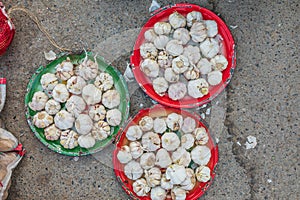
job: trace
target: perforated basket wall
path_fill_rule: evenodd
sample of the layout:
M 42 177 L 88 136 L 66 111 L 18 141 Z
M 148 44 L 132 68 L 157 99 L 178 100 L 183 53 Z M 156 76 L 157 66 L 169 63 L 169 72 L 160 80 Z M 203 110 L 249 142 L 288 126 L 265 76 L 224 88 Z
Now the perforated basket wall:
M 0 55 L 2 55 L 6 50 L 11 43 L 15 33 L 15 29 L 13 23 L 9 20 L 5 11 L 5 7 L 3 5 L 1 1 L 0 4 Z

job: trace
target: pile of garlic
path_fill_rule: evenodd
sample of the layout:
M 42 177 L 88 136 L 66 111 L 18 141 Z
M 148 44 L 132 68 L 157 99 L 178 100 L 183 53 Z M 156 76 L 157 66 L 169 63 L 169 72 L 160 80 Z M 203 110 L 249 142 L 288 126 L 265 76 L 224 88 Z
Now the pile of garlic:
M 162 200 L 167 198 L 178 199 L 185 199 L 188 192 L 194 188 L 197 182 L 208 182 L 211 178 L 211 172 L 210 168 L 206 166 L 209 162 L 211 157 L 211 151 L 207 144 L 209 140 L 209 136 L 204 127 L 199 127 L 194 119 L 190 117 L 185 117 L 176 113 L 171 113 L 166 116 L 153 118 L 149 116 L 145 116 L 141 118 L 137 125 L 131 125 L 126 132 L 127 144 L 121 147 L 117 154 L 118 161 L 124 165 L 123 169 L 127 178 L 133 181 L 133 191 L 139 196 L 149 196 L 154 200 Z
M 46 139 L 53 141 L 60 140 L 60 144 L 66 149 L 72 149 L 78 146 L 85 148 L 90 148 L 94 146 L 97 140 L 105 140 L 111 133 L 114 126 L 118 126 L 122 120 L 122 114 L 118 108 L 120 103 L 120 94 L 115 88 L 113 78 L 110 74 L 100 71 L 97 62 L 94 62 L 86 57 L 83 62 L 77 65 L 72 63 L 69 58 L 57 65 L 55 73 L 46 73 L 41 76 L 40 83 L 44 90 L 35 92 L 29 105 L 30 109 L 37 112 L 33 117 L 33 124 L 38 128 L 42 128 Z
M 222 53 L 217 24 L 214 20 L 203 20 L 201 12 L 193 11 L 184 16 L 175 11 L 170 15 L 167 21 L 163 21 L 155 23 L 153 28 L 148 29 L 144 34 L 145 41 L 140 47 L 140 54 L 143 59 L 140 65 L 141 70 L 151 80 L 155 92 L 160 96 L 168 95 L 168 97 L 174 100 L 180 100 L 187 96 L 194 98 L 200 98 L 209 93 L 209 88 L 217 85 L 222 82 L 222 71 L 227 68 L 228 62 L 226 58 Z

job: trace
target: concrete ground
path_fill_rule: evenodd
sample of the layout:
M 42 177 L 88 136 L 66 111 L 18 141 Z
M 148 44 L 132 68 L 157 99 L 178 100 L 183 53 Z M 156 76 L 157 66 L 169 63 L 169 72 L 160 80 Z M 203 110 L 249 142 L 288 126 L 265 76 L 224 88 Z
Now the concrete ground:
M 215 180 L 211 187 L 201 199 L 287 199 L 291 200 L 299 199 L 299 145 L 299 96 L 300 84 L 299 61 L 299 22 L 300 16 L 299 1 L 295 0 L 275 1 L 271 0 L 251 1 L 227 0 L 221 1 L 213 0 L 188 1 L 212 10 L 220 15 L 231 28 L 237 47 L 237 68 L 230 85 L 223 94 L 210 105 L 209 111 L 204 108 L 198 112 L 206 112 L 210 127 L 219 141 L 219 149 L 220 157 Z M 7 53 L 0 57 L 0 75 L 8 79 L 7 102 L 1 116 L 8 130 L 18 136 L 28 152 L 14 172 L 9 196 L 10 200 L 48 199 L 129 199 L 113 175 L 111 160 L 112 146 L 97 154 L 76 159 L 58 154 L 50 150 L 37 140 L 29 128 L 24 115 L 24 97 L 28 81 L 38 67 L 47 63 L 44 57 L 43 51 L 55 50 L 33 22 L 24 13 L 16 12 L 12 14 L 16 28 L 16 34 L 12 44 Z M 16 5 L 21 5 L 36 13 L 52 37 L 62 46 L 75 49 L 88 48 L 102 55 L 122 72 L 124 72 L 139 29 L 149 17 L 148 8 L 151 0 L 143 1 L 134 0 L 128 1 L 82 0 L 78 1 L 42 0 L 31 1 L 25 0 L 7 0 L 3 2 L 7 8 Z M 150 107 L 153 103 L 133 81 L 130 86 L 132 107 L 129 114 L 134 115 L 141 107 Z M 254 149 L 246 149 L 244 144 L 248 135 L 256 137 L 258 144 Z M 158 1 L 164 6 L 171 1 Z

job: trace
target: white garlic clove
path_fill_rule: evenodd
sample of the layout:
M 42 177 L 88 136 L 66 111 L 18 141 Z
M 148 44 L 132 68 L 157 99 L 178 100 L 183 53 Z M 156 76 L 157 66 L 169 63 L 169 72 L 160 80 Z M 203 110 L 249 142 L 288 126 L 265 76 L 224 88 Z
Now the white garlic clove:
M 109 125 L 113 126 L 117 126 L 120 125 L 120 124 L 122 120 L 122 116 L 121 112 L 117 109 L 113 109 L 108 111 L 107 110 L 106 119 Z
M 133 191 L 139 196 L 147 196 L 151 189 L 144 178 L 141 178 L 137 180 L 133 183 Z
M 110 74 L 102 72 L 102 73 L 99 74 L 96 78 L 94 82 L 94 85 L 102 91 L 106 91 L 112 88 L 114 84 L 113 79 L 113 78 Z
M 128 178 L 132 180 L 136 180 L 140 178 L 143 174 L 143 169 L 142 169 L 140 164 L 137 162 L 133 160 L 130 161 L 130 162 L 126 164 L 124 168 L 124 172 L 127 177 Z
M 211 178 L 210 172 L 211 172 L 210 168 L 206 166 L 198 166 L 200 167 L 196 168 L 195 174 L 196 176 L 198 181 L 201 182 L 208 182 Z
M 168 151 L 173 151 L 179 147 L 180 143 L 179 137 L 174 133 L 172 132 L 168 132 L 164 133 L 164 134 L 161 139 L 162 145 L 162 147 Z
M 155 133 L 159 133 L 161 134 L 165 132 L 167 128 L 167 126 L 165 120 L 162 118 L 156 118 L 153 123 L 154 125 L 153 124 L 153 129 Z
M 87 148 L 92 148 L 94 146 L 96 142 L 95 138 L 90 135 L 92 134 L 87 134 L 89 135 L 80 135 L 78 139 L 78 143 L 80 147 L 86 148 L 89 149 Z
M 176 74 L 173 70 L 172 68 L 166 68 L 164 73 L 164 77 L 167 81 L 171 83 L 175 83 L 175 82 L 179 81 L 179 74 Z
M 101 100 L 102 94 L 101 90 L 96 87 L 96 86 L 92 84 L 89 84 L 85 86 L 82 91 L 82 97 L 85 101 L 87 104 L 88 105 L 94 105 L 100 102 Z
M 117 157 L 120 162 L 120 163 L 125 164 L 132 160 L 132 155 L 131 155 L 129 146 L 125 145 L 123 146 L 122 146 L 117 155 Z
M 168 89 L 168 82 L 164 79 L 166 78 L 161 77 L 157 77 L 159 78 L 154 79 L 152 84 L 153 84 L 154 91 L 160 96 L 164 96 L 166 92 Z
M 86 107 L 86 103 L 85 102 L 80 96 L 72 95 L 67 101 L 65 105 L 66 108 L 68 112 L 69 112 L 75 116 L 76 117 L 84 111 Z
M 204 42 L 200 43 L 200 48 L 201 52 L 204 56 L 208 58 L 212 58 L 216 56 L 218 54 L 220 46 L 219 48 L 219 46 L 218 41 L 212 38 L 207 38 Z
M 134 126 L 130 126 L 127 131 L 126 134 L 127 139 L 131 141 L 135 141 L 141 138 L 143 133 L 141 129 L 138 125 L 132 125 Z
M 222 71 L 226 69 L 228 64 L 228 62 L 225 56 L 221 55 L 216 55 L 215 57 L 211 59 L 211 62 L 214 70 Z
M 56 76 L 54 74 L 50 73 L 46 73 L 41 76 L 41 78 L 40 82 L 43 89 L 46 90 L 50 91 L 54 89 L 54 87 L 58 84 L 58 80 Z
M 193 118 L 189 117 L 186 117 L 183 121 L 183 126 L 182 124 L 181 130 L 185 133 L 189 133 L 193 132 L 196 127 L 196 122 Z
M 204 145 L 208 142 L 209 138 L 205 128 L 203 127 L 199 127 L 201 128 L 196 128 L 193 133 L 195 137 L 196 141 L 196 143 L 200 145 Z
M 143 148 L 140 142 L 136 141 L 131 141 L 129 145 L 131 154 L 134 159 L 136 159 L 140 157 L 143 153 L 143 151 L 144 153 Z
M 56 127 L 54 123 L 53 125 L 50 126 L 45 129 L 44 130 L 44 134 L 46 139 L 52 141 L 54 141 L 59 139 L 61 134 L 61 130 Z
M 189 66 L 189 62 L 188 58 L 182 55 L 179 56 L 173 59 L 172 64 L 172 68 L 175 73 L 179 74 L 183 73 L 187 70 Z
M 158 150 L 156 154 L 156 158 L 155 165 L 156 165 L 162 168 L 167 168 L 171 163 L 172 165 L 172 160 L 167 150 L 163 148 L 162 148 Z
M 86 86 L 86 82 L 82 77 L 78 76 L 72 76 L 67 82 L 67 88 L 70 93 L 79 95 L 80 94 L 82 93 L 82 89 Z
M 86 114 L 80 114 L 75 121 L 75 127 L 78 133 L 83 135 L 87 134 L 92 130 L 93 126 L 93 122 L 91 118 Z
M 159 186 L 152 188 L 151 191 L 151 195 L 150 193 L 151 200 L 165 200 L 167 196 L 167 192 L 162 188 Z
M 191 11 L 193 12 L 188 13 L 186 17 L 187 19 L 187 26 L 190 27 L 196 22 L 200 22 L 202 19 L 202 15 L 201 13 L 196 11 Z
M 176 113 L 172 113 L 168 115 L 166 121 L 167 126 L 173 131 L 177 131 L 178 130 L 182 127 L 183 121 L 183 117 L 180 115 Z
M 100 104 L 96 104 L 96 105 L 89 107 L 89 115 L 91 118 L 92 119 L 95 121 L 104 120 L 106 116 L 106 110 L 104 106 Z
M 104 93 L 103 92 L 102 103 L 103 105 L 108 108 L 111 109 L 116 107 L 119 106 L 120 102 L 120 95 L 118 91 L 114 89 L 110 90 L 109 90 Z
M 154 187 L 160 185 L 161 176 L 161 172 L 159 168 L 155 167 L 152 168 L 148 170 L 145 170 L 145 176 L 147 183 L 150 187 Z
M 56 100 L 58 102 L 63 103 L 67 101 L 69 97 L 70 94 L 69 93 L 67 89 L 66 85 L 62 84 L 58 84 L 54 87 L 52 95 L 54 100 Z
M 173 100 L 178 100 L 183 99 L 187 92 L 186 84 L 182 83 L 183 82 L 180 82 L 172 84 L 169 86 L 168 93 L 169 97 Z
M 203 58 L 201 59 L 200 59 L 197 65 L 198 70 L 199 68 L 200 73 L 204 75 L 207 74 L 212 71 L 212 64 L 207 58 Z
M 156 77 L 158 76 L 159 72 L 159 68 L 158 63 L 154 60 L 150 59 L 145 59 L 142 63 L 141 65 L 141 69 L 146 76 L 155 78 Z
M 110 134 L 110 129 L 111 131 L 109 124 L 106 122 L 101 120 L 99 121 L 95 123 L 94 123 L 91 134 L 96 140 L 103 140 L 107 138 Z
M 184 50 L 183 55 L 188 58 L 190 65 L 196 65 L 200 59 L 201 58 L 200 51 L 199 47 L 190 45 L 189 45 L 184 48 Z
M 68 59 L 59 64 L 55 67 L 56 69 L 56 75 L 59 79 L 64 80 L 68 80 L 70 78 L 74 75 L 74 71 L 73 70 L 74 66 L 70 60 L 71 59 L 67 58 Z
M 36 127 L 40 128 L 44 128 L 47 127 L 53 123 L 53 117 L 50 115 L 45 111 L 41 111 L 41 112 L 36 113 L 33 118 L 33 123 Z
M 187 176 L 185 180 L 180 184 L 181 186 L 180 188 L 185 190 L 188 191 L 192 190 L 194 187 L 196 183 L 196 177 L 194 172 L 193 169 L 189 168 L 186 168 L 186 172 Z
M 142 141 L 141 142 L 143 147 L 145 151 L 155 151 L 160 148 L 160 143 L 161 143 L 159 135 L 155 133 L 151 132 L 149 132 L 145 133 L 142 137 Z
M 164 49 L 169 41 L 169 37 L 164 35 L 159 35 L 159 36 L 155 38 L 154 43 L 154 45 L 156 48 L 161 50 Z
M 174 29 L 180 28 L 181 27 L 185 27 L 186 25 L 186 18 L 182 15 L 177 12 L 172 13 L 169 17 L 169 22 Z
M 48 97 L 44 92 L 38 91 L 39 92 L 35 92 L 30 103 L 29 102 L 29 107 L 34 111 L 39 111 L 44 109 L 47 102 L 49 98 Z
M 172 200 L 185 200 L 186 198 L 186 191 L 183 189 L 179 187 L 174 187 L 171 191 Z
M 205 23 L 201 22 L 195 22 L 192 26 L 190 30 L 190 33 L 191 37 L 194 42 L 200 42 L 204 41 L 207 37 L 207 31 Z
M 188 82 L 188 93 L 191 97 L 195 98 L 199 98 L 204 96 L 204 95 L 208 94 L 208 84 L 205 79 L 201 78 L 200 79 L 192 80 Z
M 179 28 L 175 30 L 173 34 L 173 38 L 178 40 L 182 42 L 183 45 L 185 45 L 190 41 L 190 37 L 189 32 L 186 28 Z
M 55 115 L 57 113 L 61 110 L 61 106 L 59 102 L 58 102 L 53 99 L 49 99 L 51 100 L 48 100 L 45 106 L 45 109 L 47 113 L 51 115 Z
M 140 158 L 140 164 L 143 169 L 147 169 L 146 170 L 151 168 L 154 167 L 155 163 L 155 154 L 151 152 L 147 153 L 144 153 Z
M 178 56 L 182 54 L 183 52 L 183 46 L 181 41 L 177 40 L 171 40 L 167 43 L 166 48 L 167 53 L 173 56 Z
M 76 75 L 78 75 L 82 77 L 84 79 L 88 81 L 93 79 L 97 76 L 99 68 L 98 67 L 98 63 L 93 61 L 89 59 L 85 59 L 81 64 L 76 67 L 75 71 Z
M 166 174 L 163 174 L 161 180 L 161 187 L 166 190 L 169 190 L 173 188 L 173 185 L 170 180 L 166 178 Z
M 139 121 L 139 125 L 142 131 L 150 131 L 153 127 L 153 119 L 149 116 L 145 116 Z
M 56 127 L 57 127 L 62 130 L 65 130 L 73 127 L 73 122 L 74 124 L 75 119 L 72 114 L 66 111 L 66 110 L 62 110 L 60 111 L 55 115 L 54 120 Z
M 184 148 L 180 147 L 178 148 L 177 149 L 177 150 L 172 153 L 172 160 L 174 164 L 177 164 L 182 165 L 186 167 L 188 167 L 190 162 L 191 162 L 191 158 L 190 153 L 185 150 Z
M 60 144 L 66 149 L 72 149 L 78 146 L 78 135 L 75 131 L 71 130 L 71 131 L 69 130 L 65 130 L 67 131 L 62 131 L 60 138 Z
M 206 20 L 203 22 L 205 22 L 207 30 L 207 33 L 208 37 L 215 37 L 217 35 L 218 31 L 218 27 L 216 21 L 212 20 Z
M 200 74 L 198 69 L 194 67 L 192 67 L 185 72 L 184 73 L 184 77 L 188 80 L 194 80 L 200 77 Z
M 156 22 L 154 25 L 154 30 L 156 34 L 160 35 L 165 34 L 169 34 L 171 31 L 171 25 L 169 23 L 165 22 Z
M 192 150 L 191 155 L 192 159 L 196 164 L 203 165 L 207 165 L 211 157 L 211 150 L 206 146 L 197 146 Z
M 172 64 L 172 56 L 168 55 L 168 53 L 164 50 L 165 51 L 160 51 L 158 56 L 157 58 L 157 62 L 159 66 L 159 67 L 163 68 L 167 68 L 171 66 Z
M 153 43 L 143 43 L 140 47 L 140 55 L 144 58 L 154 58 L 158 55 L 158 51 L 156 47 L 155 47 Z
M 181 165 L 175 164 L 171 165 L 166 169 L 166 178 L 170 180 L 173 185 L 182 183 L 185 179 L 187 175 L 186 172 L 185 167 Z
M 154 40 L 158 37 L 155 32 L 154 29 L 150 29 L 146 31 L 145 31 L 144 35 L 145 39 L 149 42 L 154 42 Z
M 191 134 L 184 134 L 181 138 L 181 146 L 186 149 L 189 149 L 193 147 L 194 145 L 195 139 L 193 135 Z

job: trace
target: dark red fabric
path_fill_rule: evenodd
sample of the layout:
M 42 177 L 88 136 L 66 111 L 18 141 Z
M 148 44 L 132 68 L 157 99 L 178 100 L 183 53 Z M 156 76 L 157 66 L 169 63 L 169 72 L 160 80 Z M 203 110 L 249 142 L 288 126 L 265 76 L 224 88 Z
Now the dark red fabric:
M 1 3 L 0 5 L 0 55 L 2 55 L 6 50 L 12 41 L 13 38 L 15 33 L 15 29 L 13 27 L 12 21 L 11 24 L 12 27 L 10 27 L 8 19 L 4 14 L 2 10 Z

